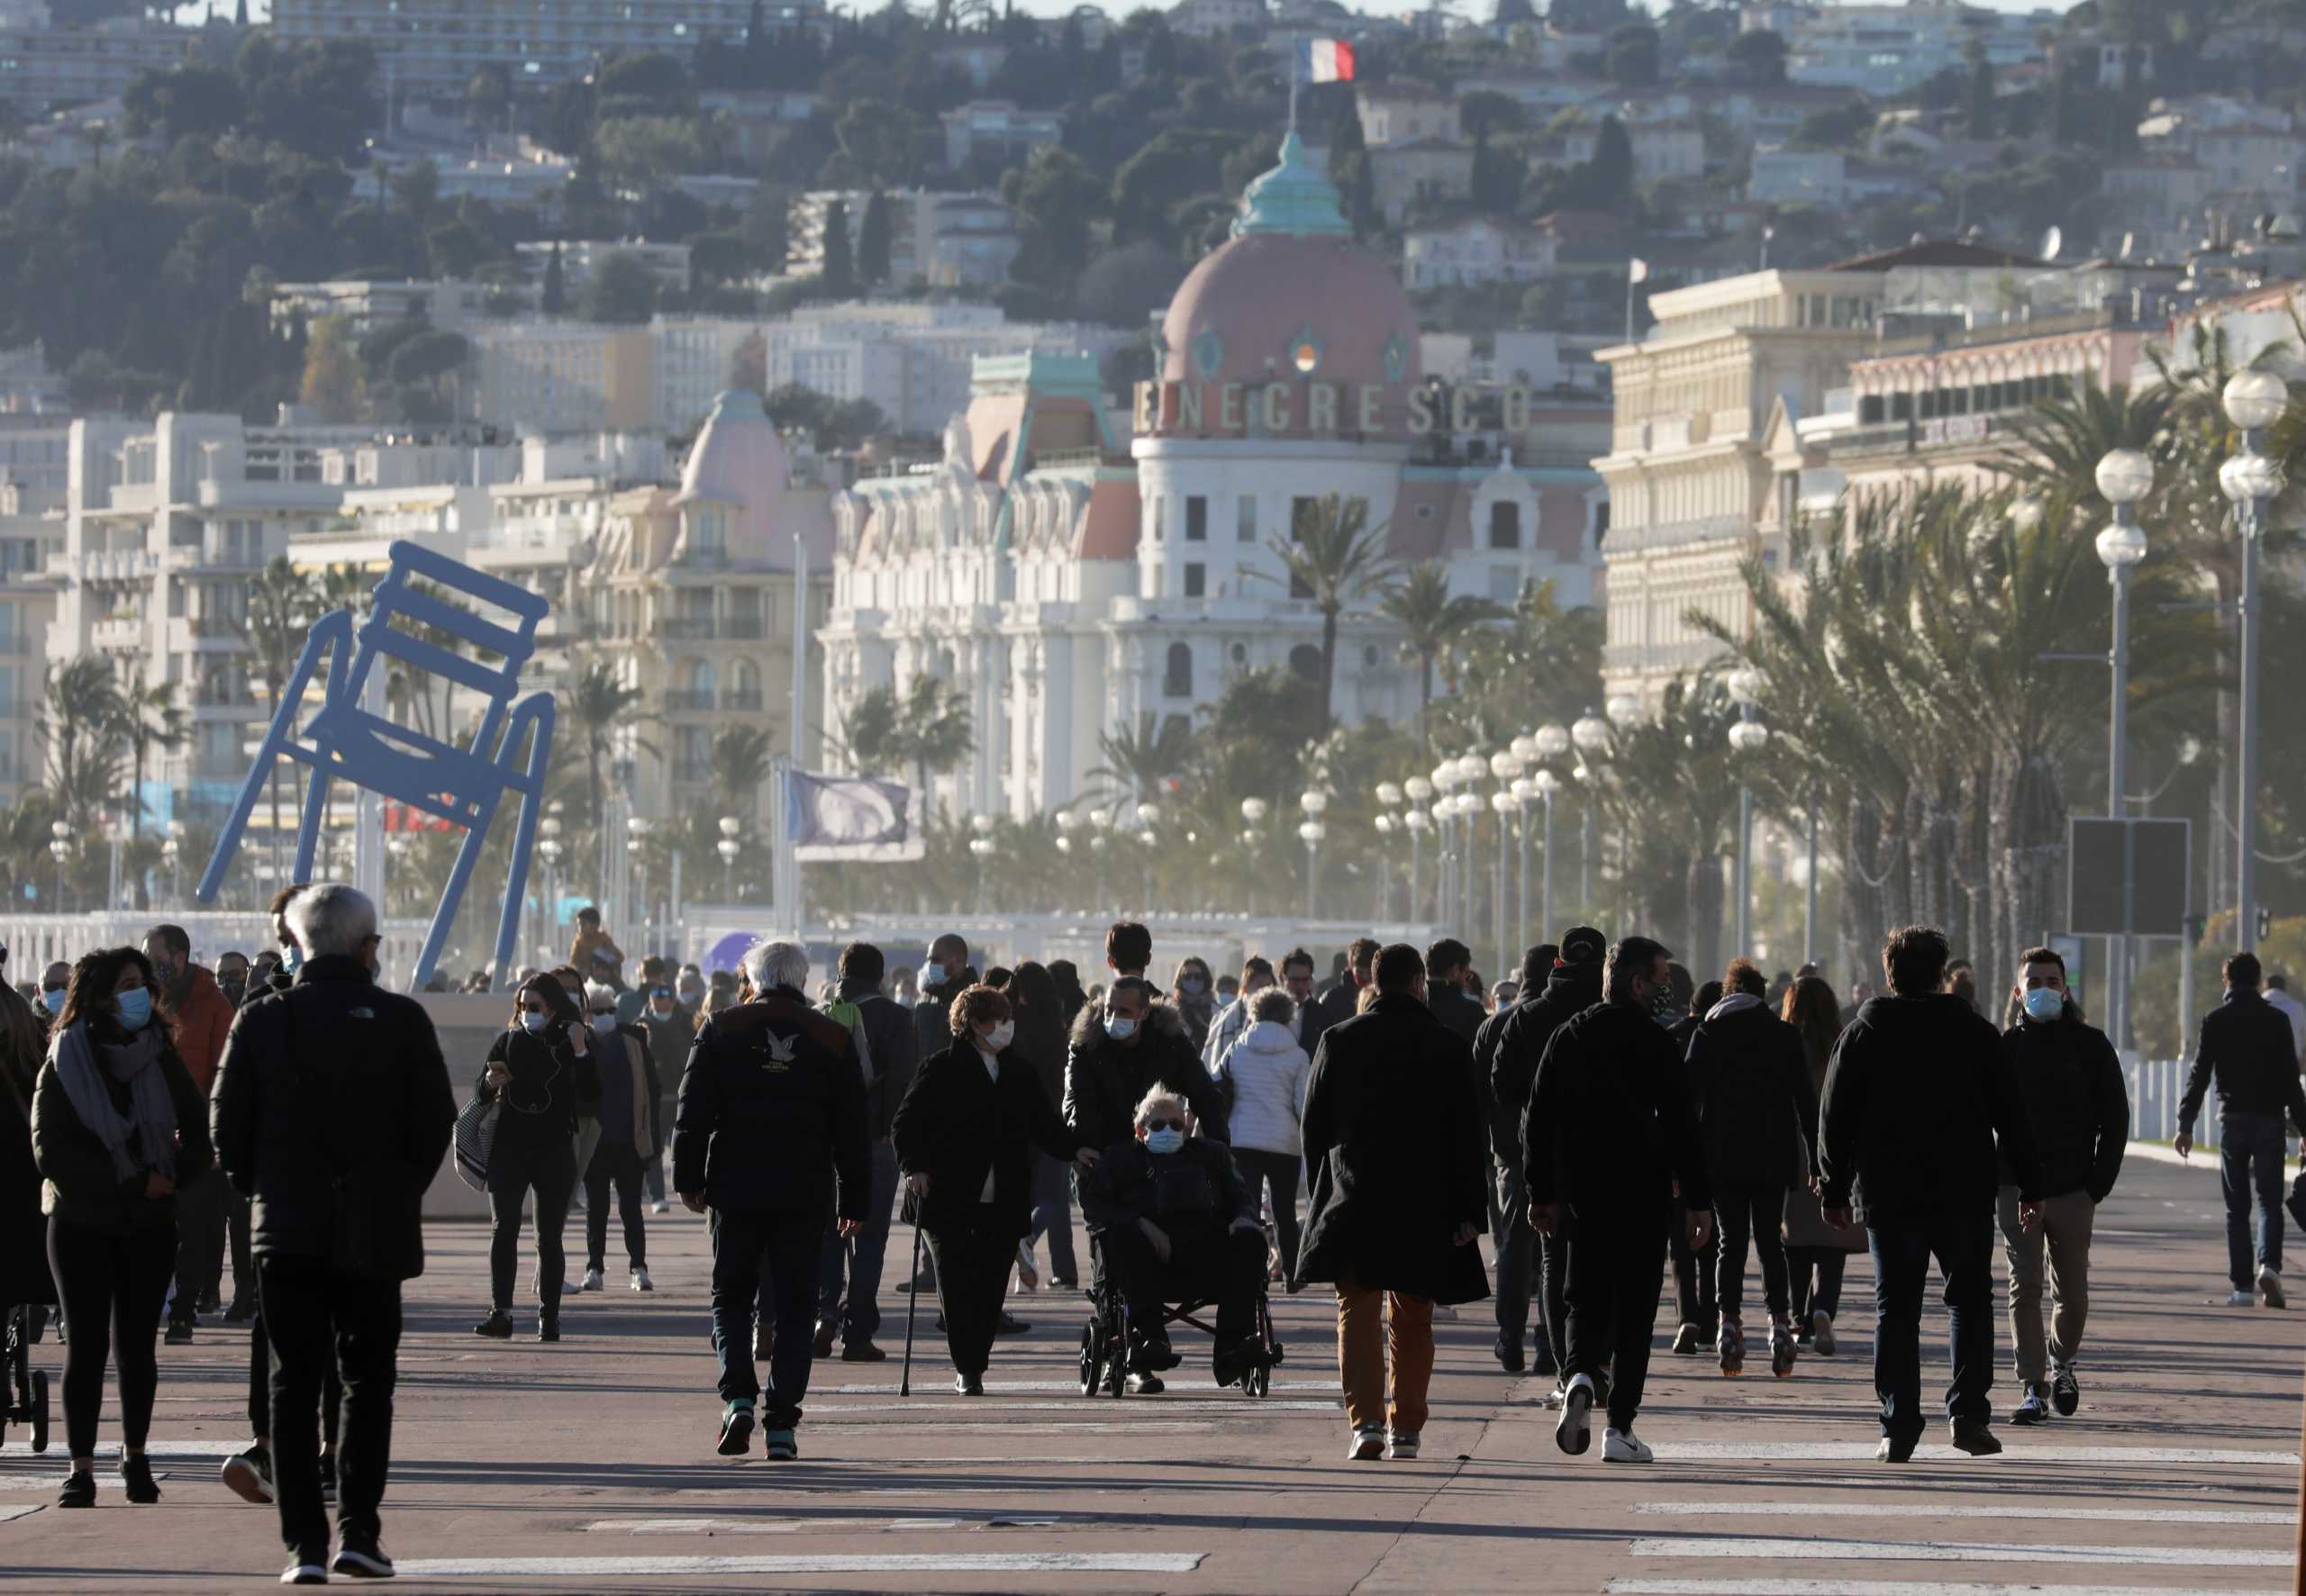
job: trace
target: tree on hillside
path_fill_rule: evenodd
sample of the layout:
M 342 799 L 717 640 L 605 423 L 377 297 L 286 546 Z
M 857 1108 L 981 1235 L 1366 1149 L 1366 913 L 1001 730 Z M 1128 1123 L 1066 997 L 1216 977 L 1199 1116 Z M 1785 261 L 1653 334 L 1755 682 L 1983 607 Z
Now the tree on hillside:
M 554 240 L 543 273 L 540 299 L 540 309 L 548 316 L 560 315 L 566 309 L 565 269 L 561 244 L 558 240 Z
M 859 284 L 867 287 L 880 286 L 890 280 L 892 266 L 892 229 L 889 202 L 884 193 L 876 188 L 869 195 L 859 226 L 856 266 Z
M 1020 248 L 1011 270 L 1015 278 L 1057 291 L 1066 289 L 1079 277 L 1086 261 L 1091 218 L 1103 197 L 1103 186 L 1079 157 L 1057 143 L 1034 147 L 1022 168 L 1012 168 L 1002 176 L 1001 195 L 1012 209 L 1020 237 Z
M 304 366 L 300 386 L 300 402 L 316 410 L 323 420 L 334 422 L 354 420 L 365 400 L 363 376 L 348 320 L 330 315 L 316 322 L 309 328 Z
M 586 320 L 603 323 L 632 324 L 646 322 L 654 313 L 658 292 L 656 275 L 640 255 L 629 250 L 614 250 L 595 266 L 580 295 L 580 311 Z
M 824 297 L 840 299 L 851 296 L 856 291 L 856 275 L 846 203 L 837 199 L 827 204 L 822 228 L 822 253 L 819 277 L 819 290 Z

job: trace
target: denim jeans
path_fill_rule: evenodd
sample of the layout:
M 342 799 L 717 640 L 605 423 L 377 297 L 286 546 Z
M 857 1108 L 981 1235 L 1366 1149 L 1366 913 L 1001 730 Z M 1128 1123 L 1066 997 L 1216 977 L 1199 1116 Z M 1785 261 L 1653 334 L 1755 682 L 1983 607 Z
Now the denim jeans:
M 1493 1191 L 1495 1310 L 1500 1340 L 1511 1347 L 1523 1343 L 1530 1312 L 1535 1271 L 1535 1235 L 1527 1222 L 1526 1187 L 1505 1194 L 1502 1202 Z M 1539 1340 L 1540 1348 L 1548 1347 L 1546 1319 L 1540 1313 Z M 1518 1187 L 1518 1180 L 1506 1183 Z
M 379 1533 L 379 1508 L 389 1468 L 397 1349 L 402 1331 L 401 1282 L 360 1280 L 331 1269 L 321 1260 L 266 1256 L 260 1265 L 260 1296 L 271 1348 L 271 1439 L 283 1543 L 295 1554 L 326 1548 L 330 1538 L 321 1489 L 314 1417 L 333 1372 L 341 1375 L 341 1443 L 337 1455 L 340 1524 L 347 1538 L 374 1540 Z
M 1867 1236 L 1875 1270 L 1877 1319 L 1873 1365 L 1884 1436 L 1895 1439 L 1917 1438 L 1926 1425 L 1920 1410 L 1920 1319 L 1929 1264 L 1934 1256 L 1945 1280 L 1943 1297 L 1951 1322 L 1952 1379 L 1946 1392 L 1945 1409 L 1949 1419 L 1989 1420 L 1993 1351 L 1993 1267 L 1994 1221 L 1992 1207 L 1982 1203 L 1975 1211 L 1871 1220 Z
M 1050 1280 L 1077 1281 L 1078 1273 L 1072 1211 L 1071 1163 L 1033 1150 L 1033 1202 L 1031 1227 L 1022 1243 L 1022 1255 L 1029 1259 L 1034 1243 L 1047 1235 Z
M 845 1346 L 870 1341 L 880 1327 L 880 1314 L 877 1304 L 898 1183 L 897 1156 L 885 1138 L 874 1144 L 871 1150 L 871 1187 L 862 1227 L 854 1238 L 844 1240 L 834 1228 L 827 1229 L 817 1283 L 816 1321 L 837 1324 Z
M 2278 1274 L 2282 1271 L 2284 1135 L 2282 1117 L 2257 1113 L 2231 1112 L 2221 1116 L 2219 1156 L 2226 1205 L 2229 1278 L 2237 1290 L 2251 1291 L 2256 1277 L 2250 1232 L 2251 1191 L 2255 1185 L 2258 1206 L 2255 1263 Z

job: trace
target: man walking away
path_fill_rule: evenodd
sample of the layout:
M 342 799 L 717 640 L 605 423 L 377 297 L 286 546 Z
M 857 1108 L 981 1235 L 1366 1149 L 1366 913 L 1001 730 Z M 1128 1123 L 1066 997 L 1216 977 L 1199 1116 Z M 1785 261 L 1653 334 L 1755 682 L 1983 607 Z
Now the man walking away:
M 639 1293 L 654 1290 L 646 1267 L 646 1223 L 641 1195 L 645 1168 L 654 1162 L 657 1149 L 654 1135 L 658 1082 L 646 1031 L 618 1020 L 619 995 L 603 982 L 587 982 L 585 993 L 593 1036 L 589 1047 L 600 1075 L 599 1140 L 579 1177 L 586 1192 L 586 1267 L 578 1292 L 603 1291 L 609 1202 L 613 1191 L 626 1249 L 629 1289 Z
M 1533 1236 L 1527 1223 L 1525 1192 L 1520 1174 L 1519 1103 L 1510 1114 L 1502 1111 L 1494 1095 L 1495 1069 L 1506 1029 L 1517 1014 L 1540 1001 L 1558 952 L 1552 944 L 1542 944 L 1527 950 L 1517 985 L 1517 999 L 1485 1020 L 1473 1040 L 1473 1064 L 1491 1147 L 1493 1178 L 1492 1233 L 1495 1274 L 1497 1338 L 1492 1351 L 1506 1373 L 1520 1374 L 1525 1367 L 1524 1338 L 1532 1299 Z M 1541 1316 L 1537 1353 L 1537 1373 L 1553 1373 L 1557 1365 Z
M 2281 1309 L 2285 1301 L 2282 1281 L 2284 1120 L 2306 1131 L 2306 1102 L 2288 1020 L 2259 994 L 2261 966 L 2256 955 L 2244 951 L 2225 964 L 2226 998 L 2200 1022 L 2196 1055 L 2180 1105 L 2174 1145 L 2183 1158 L 2190 1156 L 2194 1122 L 2214 1076 L 2220 1116 L 2220 1156 L 2225 1200 L 2231 1292 L 2227 1305 L 2247 1307 L 2261 1298 L 2267 1308 Z M 2254 1281 L 2250 1241 L 2250 1205 L 2254 1186 L 2259 1204 Z
M 772 1462 L 797 1458 L 796 1433 L 810 1375 L 815 1305 L 826 1223 L 836 1213 L 842 1238 L 856 1236 L 866 1216 L 871 1183 L 865 1084 L 849 1030 L 813 1008 L 803 995 L 810 971 L 805 950 L 791 942 L 768 942 L 748 950 L 742 962 L 755 998 L 715 1015 L 700 1031 L 679 1091 L 674 1141 L 675 1189 L 691 1211 L 713 1211 L 713 1332 L 723 1410 L 717 1450 L 728 1457 L 747 1452 L 759 1391 L 752 1350 L 756 1302 L 766 1277 L 775 1311 L 765 1408 L 765 1453 Z
M 1528 1188 L 1525 1120 L 1540 1061 L 1554 1031 L 1575 1015 L 1602 1002 L 1606 941 L 1598 929 L 1580 925 L 1563 934 L 1560 949 L 1536 1000 L 1520 1004 L 1506 1018 L 1490 1068 L 1493 1111 L 1493 1147 L 1501 1173 L 1517 1189 L 1513 1205 L 1527 1218 Z M 1560 1377 L 1548 1405 L 1557 1405 L 1567 1389 L 1566 1286 L 1571 1245 L 1566 1231 L 1547 1237 L 1532 1231 L 1537 1259 L 1540 1338 Z
M 1820 1108 L 1821 1203 L 1829 1224 L 1866 1226 L 1875 1279 L 1875 1383 L 1881 1407 L 1880 1461 L 1909 1461 L 1925 1426 L 1920 1408 L 1920 1319 L 1926 1277 L 1933 1256 L 1945 1278 L 1953 1370 L 1945 1401 L 1954 1446 L 1976 1456 L 2002 1449 L 1992 1431 L 1989 1393 L 1993 1378 L 1992 1244 L 2002 1156 L 2019 1190 L 2019 1227 L 2030 1231 L 2041 1216 L 2030 1129 L 2011 1082 L 1998 1034 L 1961 996 L 1943 991 L 1948 944 L 1938 929 L 1911 925 L 1890 935 L 1882 957 L 1891 994 L 1868 1001 L 1836 1044 Z
M 2067 996 L 2065 962 L 2055 949 L 2037 947 L 2025 952 L 2012 993 L 2021 1015 L 2003 1036 L 2008 1064 L 2034 1138 L 2043 1215 L 2030 1232 L 2020 1225 L 2014 1173 L 2004 1156 L 1998 1213 L 2010 1274 L 2010 1313 L 2018 1377 L 2024 1394 L 2011 1421 L 2029 1426 L 2075 1412 L 2080 1400 L 2076 1367 L 2088 1306 L 2088 1268 L 2095 1210 L 2110 1192 L 2119 1174 L 2129 1130 L 2129 1103 L 2117 1053 L 2102 1032 L 2086 1024 Z M 2041 1301 L 2046 1249 L 2053 1310 L 2046 1365 Z
M 2286 976 L 2279 972 L 2265 975 L 2264 984 L 2268 1003 L 2282 1012 L 2289 1021 L 2292 1029 L 2294 1052 L 2306 1053 L 2306 1006 L 2288 993 Z
M 211 1112 L 219 1157 L 233 1185 L 249 1195 L 263 1323 L 271 1346 L 270 1423 L 277 1501 L 291 1564 L 285 1582 L 324 1583 L 328 1569 L 354 1577 L 390 1577 L 395 1568 L 381 1546 L 379 1508 L 388 1468 L 403 1283 L 423 1271 L 421 1200 L 445 1156 L 457 1111 L 451 1085 L 433 1026 L 420 1003 L 376 984 L 379 940 L 375 904 L 352 888 L 331 883 L 301 892 L 286 911 L 304 962 L 292 990 L 259 999 L 238 1016 L 219 1069 Z M 331 1365 L 340 1371 L 343 1396 L 337 1470 L 339 1550 L 332 1564 L 315 1436 L 316 1408 Z
M 1139 922 L 1118 921 L 1109 926 L 1105 940 L 1105 962 L 1114 982 L 1128 979 L 1144 980 L 1151 959 L 1152 946 L 1149 929 Z
M 1358 1012 L 1361 992 L 1372 984 L 1375 959 L 1380 946 L 1373 939 L 1365 938 L 1354 940 L 1345 952 L 1346 968 L 1338 982 L 1321 993 L 1303 1012 L 1299 1041 L 1311 1057 L 1317 1051 L 1321 1037 L 1330 1027 L 1355 1016 Z
M 1644 1388 L 1661 1288 L 1675 1181 L 1686 1207 L 1693 1250 L 1701 1248 L 1712 1222 L 1705 1167 L 1690 1111 L 1683 1063 L 1651 1010 L 1668 988 L 1668 950 L 1652 939 L 1625 938 L 1611 951 L 1602 971 L 1606 1000 L 1557 1028 L 1546 1047 L 1523 1124 L 1530 1223 L 1540 1236 L 1573 1236 L 1566 1287 L 1567 1385 L 1556 1436 L 1559 1449 L 1573 1455 L 1587 1451 L 1597 1378 L 1610 1365 L 1604 1461 L 1647 1463 L 1654 1455 L 1633 1433 Z
M 1789 1272 L 1781 1233 L 1788 1192 L 1813 1161 L 1818 1124 L 1800 1034 L 1770 1011 L 1763 973 L 1751 960 L 1733 959 L 1723 979 L 1725 996 L 1707 1012 L 1687 1047 L 1688 1079 L 1720 1233 L 1716 1295 L 1720 1319 L 1719 1354 L 1724 1375 L 1741 1374 L 1745 1353 L 1742 1295 L 1748 1237 L 1757 1253 L 1772 1326 L 1769 1341 L 1771 1373 L 1782 1378 L 1791 1374 L 1797 1354 L 1791 1311 Z
M 1312 1061 L 1303 1123 L 1304 1156 L 1311 1176 L 1311 1211 L 1298 1263 L 1303 1280 L 1333 1283 L 1338 1301 L 1339 1364 L 1354 1460 L 1411 1459 L 1418 1455 L 1434 1356 L 1432 1304 L 1477 1301 L 1489 1288 L 1475 1241 L 1486 1220 L 1481 1126 L 1466 1046 L 1428 1010 L 1425 963 L 1414 947 L 1396 944 L 1376 953 L 1371 966 L 1377 994 L 1368 1011 L 1330 1029 Z
M 157 1005 L 168 1028 L 168 1034 L 195 1084 L 204 1094 L 210 1094 L 235 1011 L 209 971 L 192 963 L 188 933 L 174 924 L 155 926 L 143 939 L 142 948 L 160 985 Z M 172 1346 L 192 1342 L 197 1310 L 216 1310 L 215 1294 L 225 1248 L 227 1223 L 226 1181 L 221 1171 L 213 1168 L 177 1188 L 177 1205 L 179 1236 L 174 1291 L 164 1339 Z M 235 1280 L 236 1296 L 244 1288 Z
M 887 1354 L 872 1340 L 879 1327 L 877 1301 L 898 1183 L 897 1160 L 889 1137 L 895 1109 L 903 1101 L 917 1065 L 916 1033 L 911 1014 L 880 993 L 885 971 L 884 954 L 874 945 L 853 942 L 840 954 L 838 1001 L 854 1006 L 874 1065 L 874 1076 L 865 1093 L 870 1183 L 862 1223 L 852 1237 L 828 1236 L 818 1285 L 816 1352 L 828 1356 L 837 1334 L 844 1362 L 884 1361 Z

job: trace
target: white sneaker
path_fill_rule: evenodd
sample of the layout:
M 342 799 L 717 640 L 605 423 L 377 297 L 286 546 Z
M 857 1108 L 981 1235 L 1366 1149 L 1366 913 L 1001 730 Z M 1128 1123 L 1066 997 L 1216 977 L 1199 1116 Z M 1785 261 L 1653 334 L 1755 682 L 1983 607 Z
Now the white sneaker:
M 1421 1433 L 1394 1430 L 1390 1433 L 1385 1456 L 1387 1460 L 1399 1461 L 1415 1460 L 1418 1456 L 1421 1442 Z
M 1652 1450 L 1638 1437 L 1613 1428 L 1605 1429 L 1603 1457 L 1605 1462 L 1633 1463 L 1646 1464 L 1655 1461 Z
M 2249 1289 L 2237 1288 L 2230 1292 L 2226 1301 L 2226 1305 L 2229 1307 L 2254 1307 L 2256 1302 L 2256 1297 Z
M 651 1203 L 649 1212 L 654 1215 L 662 1215 L 670 1212 L 670 1206 L 668 1202 L 661 1199 Z
M 629 1284 L 631 1291 L 637 1292 L 653 1292 L 653 1284 L 645 1268 L 634 1266 L 631 1270 Z
M 604 1274 L 600 1268 L 593 1267 L 586 1269 L 576 1289 L 579 1292 L 602 1291 L 604 1286 Z
M 1593 1388 L 1589 1375 L 1580 1374 L 1574 1376 L 1565 1390 L 1561 1417 L 1557 1425 L 1557 1445 L 1561 1451 L 1571 1455 L 1583 1455 L 1590 1447 L 1590 1413 L 1593 1398 Z
M 2280 1274 L 2269 1267 L 2261 1265 L 2256 1281 L 2257 1288 L 2265 1306 L 2270 1309 L 2283 1309 L 2286 1305 Z
M 1374 1426 L 1355 1428 L 1348 1452 L 1348 1461 L 1373 1461 L 1380 1459 L 1385 1451 L 1386 1437 L 1383 1428 Z
M 1432 1310 L 1431 1318 L 1434 1322 L 1456 1322 L 1459 1317 L 1457 1308 L 1448 1304 L 1435 1304 Z
M 1559 1409 L 1563 1405 L 1567 1389 L 1566 1382 L 1557 1381 L 1557 1385 L 1541 1399 L 1543 1406 L 1549 1410 Z

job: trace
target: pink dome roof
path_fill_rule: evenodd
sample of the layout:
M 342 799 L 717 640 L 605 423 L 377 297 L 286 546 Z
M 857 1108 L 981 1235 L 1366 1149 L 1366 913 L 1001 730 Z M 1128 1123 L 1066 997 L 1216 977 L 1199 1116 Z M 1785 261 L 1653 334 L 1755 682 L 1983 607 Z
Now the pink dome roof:
M 732 558 L 775 560 L 780 546 L 789 564 L 791 529 L 778 526 L 778 513 L 789 475 L 788 453 L 758 394 L 748 390 L 728 390 L 719 394 L 685 462 L 676 506 L 701 503 L 731 508 L 726 541 Z
M 1358 435 L 1361 388 L 1369 384 L 1382 389 L 1380 435 L 1406 436 L 1408 394 L 1420 377 L 1419 332 L 1414 311 L 1386 261 L 1350 239 L 1332 234 L 1250 231 L 1240 233 L 1199 263 L 1179 288 L 1162 322 L 1164 385 L 1200 385 L 1203 391 L 1202 428 L 1179 427 L 1174 402 L 1165 404 L 1160 433 L 1222 433 L 1220 389 L 1225 383 L 1257 386 L 1281 380 L 1291 387 L 1288 434 L 1305 433 L 1312 418 L 1308 387 L 1323 383 L 1338 388 L 1336 433 Z

